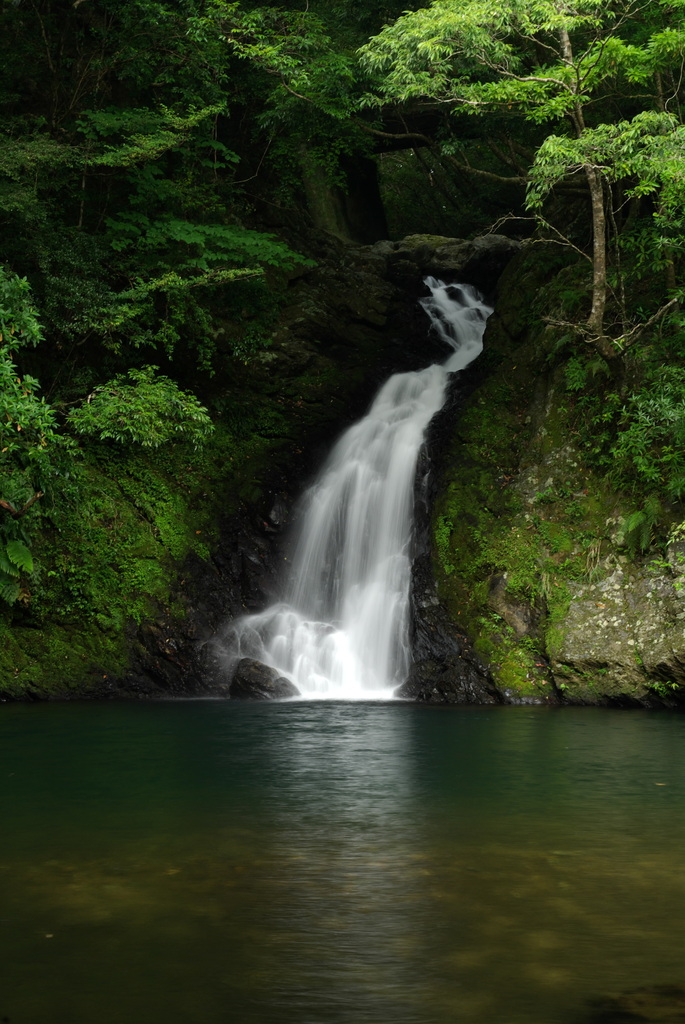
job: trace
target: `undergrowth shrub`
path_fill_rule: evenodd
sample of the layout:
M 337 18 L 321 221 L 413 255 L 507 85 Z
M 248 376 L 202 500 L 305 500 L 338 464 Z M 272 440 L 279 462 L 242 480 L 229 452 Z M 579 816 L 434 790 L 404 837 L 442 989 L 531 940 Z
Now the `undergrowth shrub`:
M 140 369 L 132 369 L 95 389 L 82 405 L 69 414 L 68 421 L 77 433 L 104 441 L 111 440 L 121 444 L 135 443 L 147 448 L 155 448 L 174 440 L 186 440 L 198 445 L 211 433 L 213 427 L 208 413 L 195 396 L 182 390 L 169 378 L 156 375 L 157 366 L 146 366 Z
M 681 500 L 685 495 L 685 368 L 678 366 L 663 366 L 652 372 L 641 387 L 630 394 L 624 401 L 617 424 L 617 435 L 610 452 L 613 463 L 613 474 L 617 481 L 634 480 L 644 488 L 661 488 L 670 500 Z

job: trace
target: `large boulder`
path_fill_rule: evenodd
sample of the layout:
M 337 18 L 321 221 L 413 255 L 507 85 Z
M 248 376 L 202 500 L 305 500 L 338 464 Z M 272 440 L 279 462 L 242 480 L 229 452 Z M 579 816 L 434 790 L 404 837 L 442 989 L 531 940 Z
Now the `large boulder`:
M 238 662 L 229 690 L 229 694 L 232 699 L 251 700 L 281 700 L 298 696 L 299 692 L 293 683 L 284 677 L 280 676 L 276 670 L 254 659 L 244 658 Z
M 606 697 L 622 699 L 628 690 L 640 697 L 649 697 L 650 693 L 666 697 L 671 696 L 677 687 L 685 685 L 685 599 L 668 573 L 632 563 L 624 556 L 596 582 L 568 582 L 571 597 L 567 614 L 560 622 L 549 653 L 555 680 L 569 699 L 587 700 L 589 681 Z

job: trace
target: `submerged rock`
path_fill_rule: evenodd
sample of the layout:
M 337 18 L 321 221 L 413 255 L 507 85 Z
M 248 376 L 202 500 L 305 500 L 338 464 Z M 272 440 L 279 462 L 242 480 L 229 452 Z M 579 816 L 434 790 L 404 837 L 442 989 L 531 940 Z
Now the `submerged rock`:
M 297 696 L 299 692 L 295 685 L 275 670 L 254 659 L 244 658 L 239 661 L 229 688 L 229 694 L 232 699 L 251 700 L 281 700 Z
M 685 1024 L 685 987 L 670 984 L 643 987 L 621 995 L 604 997 L 594 1001 L 592 1012 L 585 1024 Z

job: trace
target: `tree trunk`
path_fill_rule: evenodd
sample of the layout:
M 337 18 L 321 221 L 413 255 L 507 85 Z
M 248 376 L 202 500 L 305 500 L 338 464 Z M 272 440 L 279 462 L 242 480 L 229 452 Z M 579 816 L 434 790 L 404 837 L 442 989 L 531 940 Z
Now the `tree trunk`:
M 593 239 L 593 270 L 592 307 L 587 325 L 589 330 L 599 338 L 603 337 L 607 287 L 607 266 L 606 223 L 602 177 L 599 171 L 591 165 L 585 165 L 585 171 L 590 191 L 592 211 Z
M 598 168 L 590 164 L 585 164 L 584 169 L 590 192 L 592 212 L 593 244 L 593 259 L 592 308 L 587 323 L 587 328 L 591 336 L 589 340 L 606 361 L 612 365 L 620 354 L 604 332 L 604 319 L 607 296 L 607 232 L 602 175 Z M 562 58 L 569 67 L 573 67 L 573 50 L 569 32 L 563 28 L 559 32 L 560 47 Z M 581 137 L 585 127 L 582 104 L 578 99 L 574 104 L 570 114 L 577 136 Z M 579 88 L 577 79 L 572 91 L 577 95 Z

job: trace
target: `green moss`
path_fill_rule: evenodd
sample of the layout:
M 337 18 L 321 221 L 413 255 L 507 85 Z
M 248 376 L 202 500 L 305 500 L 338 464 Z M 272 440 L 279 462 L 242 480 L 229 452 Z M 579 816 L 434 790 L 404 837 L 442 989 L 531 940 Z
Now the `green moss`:
M 560 406 L 530 409 L 531 373 L 536 358 L 534 345 L 507 358 L 468 404 L 458 425 L 447 457 L 434 513 L 434 557 L 440 597 L 459 625 L 473 638 L 477 652 L 489 664 L 498 687 L 520 696 L 540 696 L 553 692 L 553 682 L 544 659 L 562 649 L 563 624 L 571 598 L 570 583 L 598 578 L 603 544 L 608 546 L 606 521 L 615 511 L 616 496 L 577 459 L 569 445 L 571 423 L 569 410 Z M 515 605 L 528 604 L 541 620 L 535 636 L 518 636 L 494 613 L 490 603 L 491 581 L 506 578 L 505 599 Z M 542 481 L 537 491 L 522 483 L 522 472 L 541 464 Z
M 567 526 L 557 522 L 545 521 L 540 521 L 537 528 L 541 538 L 550 551 L 556 554 L 558 553 L 569 554 L 573 551 L 574 543 L 570 530 Z
M 518 638 L 503 621 L 492 615 L 478 617 L 476 621 L 478 628 L 475 650 L 489 666 L 498 689 L 512 698 L 532 698 L 538 700 L 548 700 L 554 696 L 554 688 L 545 664 L 541 660 L 539 645 L 531 638 Z
M 565 581 L 562 577 L 554 580 L 548 591 L 547 608 L 547 617 L 545 627 L 545 639 L 546 649 L 549 656 L 554 657 L 563 647 L 565 636 L 563 625 L 571 600 L 571 594 Z
M 99 667 L 106 664 L 110 673 L 115 675 L 125 665 L 125 651 L 121 636 L 102 628 L 98 622 L 91 632 L 57 623 L 50 623 L 41 628 L 11 628 L 4 619 L 0 624 L 0 677 L 2 684 L 0 691 L 3 696 L 18 699 L 30 697 L 57 697 L 84 691 L 107 678 Z
M 83 449 L 83 457 L 61 500 L 41 510 L 41 529 L 35 547 L 37 569 L 30 582 L 30 602 L 26 608 L 5 612 L 2 624 L 5 641 L 0 659 L 0 693 L 13 697 L 88 692 L 105 677 L 123 671 L 127 657 L 126 625 L 130 622 L 139 623 L 167 608 L 185 559 L 191 552 L 206 559 L 215 534 L 218 511 L 225 509 L 226 490 L 218 490 L 214 481 L 226 475 L 226 456 L 231 437 L 221 429 L 201 455 L 184 446 L 169 447 L 162 457 L 132 447 L 124 450 L 98 443 Z

